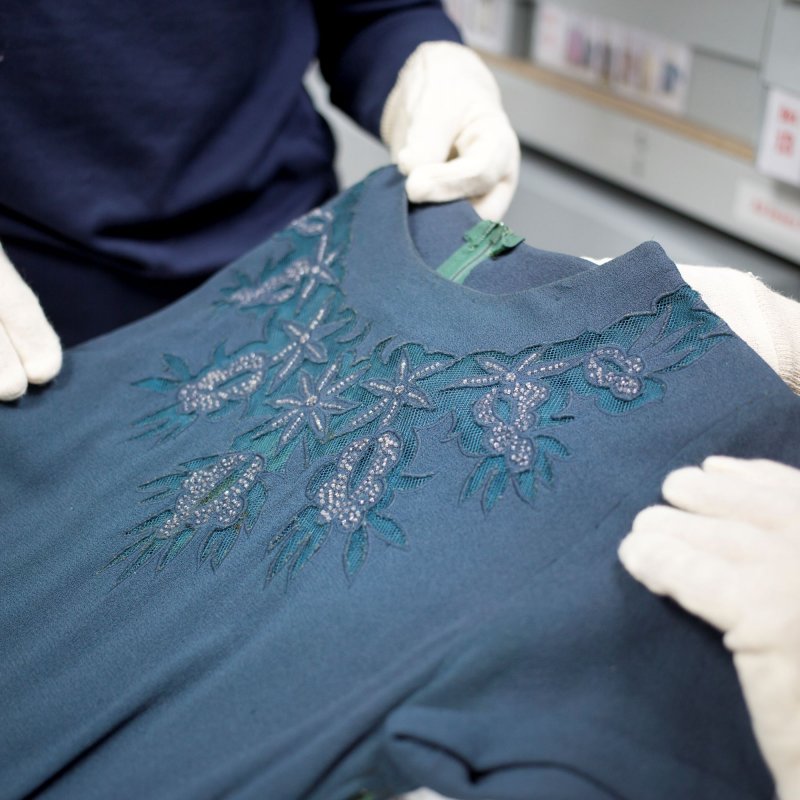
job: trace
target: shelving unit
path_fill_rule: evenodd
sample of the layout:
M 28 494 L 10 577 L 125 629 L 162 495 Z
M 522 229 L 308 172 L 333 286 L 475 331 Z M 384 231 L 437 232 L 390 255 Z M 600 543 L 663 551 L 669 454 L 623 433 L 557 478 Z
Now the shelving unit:
M 684 263 L 730 266 L 754 272 L 774 288 L 800 299 L 800 269 L 786 260 L 646 199 L 619 186 L 529 148 L 524 148 L 519 186 L 510 210 L 503 220 L 535 246 L 566 253 L 603 257 L 618 255 L 648 239 L 658 240 L 674 260 Z M 381 143 L 360 129 L 327 100 L 327 88 L 315 69 L 308 77 L 306 84 L 316 104 L 327 118 L 337 140 L 337 172 L 342 186 L 346 187 L 360 180 L 370 171 L 389 163 L 388 153 Z M 493 62 L 493 68 L 502 81 L 501 67 Z
M 688 120 L 637 104 L 597 87 L 545 70 L 527 61 L 483 54 L 498 79 L 512 123 L 525 144 L 565 161 L 800 264 L 800 190 L 759 174 L 756 168 L 753 144 Z

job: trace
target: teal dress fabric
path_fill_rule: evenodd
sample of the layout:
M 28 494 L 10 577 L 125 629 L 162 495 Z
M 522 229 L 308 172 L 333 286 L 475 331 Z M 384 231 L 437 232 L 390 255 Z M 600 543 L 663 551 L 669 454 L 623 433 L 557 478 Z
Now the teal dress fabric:
M 0 797 L 91 798 L 384 798 L 425 784 L 451 797 L 502 800 L 704 800 L 770 800 L 774 788 L 755 743 L 732 663 L 717 632 L 635 583 L 619 565 L 615 550 L 639 509 L 656 502 L 666 473 L 715 453 L 776 459 L 797 465 L 800 404 L 773 372 L 706 307 L 656 243 L 646 243 L 600 268 L 523 245 L 499 260 L 482 264 L 462 286 L 434 272 L 476 218 L 465 203 L 422 209 L 409 216 L 400 175 L 387 168 L 303 218 L 163 312 L 69 351 L 55 384 L 0 409 L 1 604 L 0 613 Z

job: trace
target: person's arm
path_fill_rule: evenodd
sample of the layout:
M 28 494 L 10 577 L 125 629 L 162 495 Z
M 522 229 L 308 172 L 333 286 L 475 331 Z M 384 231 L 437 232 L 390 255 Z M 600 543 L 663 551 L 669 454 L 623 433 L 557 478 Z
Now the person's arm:
M 314 4 L 319 34 L 318 58 L 322 75 L 329 86 L 331 102 L 365 129 L 378 136 L 384 104 L 397 79 L 400 70 L 417 47 L 424 42 L 435 41 L 462 42 L 457 29 L 444 12 L 441 3 L 435 0 L 315 0 Z
M 320 36 L 319 59 L 322 73 L 331 88 L 331 101 L 369 131 L 380 135 L 401 172 L 408 176 L 406 188 L 412 202 L 443 202 L 467 197 L 482 216 L 499 220 L 508 208 L 518 181 L 520 153 L 518 140 L 503 109 L 497 82 L 478 56 L 460 42 L 459 34 L 437 2 L 412 2 L 408 0 L 327 2 L 319 0 L 315 5 Z

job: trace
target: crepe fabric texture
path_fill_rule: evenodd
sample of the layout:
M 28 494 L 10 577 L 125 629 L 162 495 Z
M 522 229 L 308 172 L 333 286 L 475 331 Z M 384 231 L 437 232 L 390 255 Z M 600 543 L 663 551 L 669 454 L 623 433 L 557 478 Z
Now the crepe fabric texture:
M 638 585 L 618 564 L 616 548 L 638 510 L 657 501 L 665 474 L 711 454 L 772 458 L 798 466 L 799 402 L 771 370 L 706 307 L 656 243 L 648 242 L 601 267 L 524 245 L 478 267 L 463 286 L 434 272 L 477 218 L 465 202 L 408 211 L 401 176 L 390 167 L 308 214 L 167 310 L 67 352 L 64 371 L 53 385 L 0 410 L 3 602 L 0 611 L 1 797 L 352 798 L 365 791 L 380 799 L 424 785 L 451 797 L 535 800 L 610 798 L 770 800 L 773 785 L 757 749 L 731 660 L 716 631 Z

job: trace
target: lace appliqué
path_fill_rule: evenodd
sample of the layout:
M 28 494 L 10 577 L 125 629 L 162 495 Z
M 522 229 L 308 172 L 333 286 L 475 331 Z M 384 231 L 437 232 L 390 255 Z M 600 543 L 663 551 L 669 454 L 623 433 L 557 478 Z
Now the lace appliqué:
M 403 468 L 413 457 L 413 448 L 405 448 L 401 437 L 393 431 L 388 430 L 371 437 L 358 438 L 346 446 L 336 460 L 320 468 L 308 482 L 307 493 L 309 503 L 269 544 L 268 549 L 274 556 L 267 575 L 270 580 L 283 571 L 292 579 L 317 551 L 329 536 L 336 538 L 343 548 L 343 567 L 348 578 L 353 578 L 361 568 L 367 556 L 371 536 L 380 538 L 387 546 L 404 549 L 407 545 L 406 536 L 398 524 L 382 511 L 390 504 L 395 492 L 417 487 L 431 476 L 406 475 Z
M 131 576 L 160 554 L 156 569 L 160 571 L 179 555 L 195 536 L 205 537 L 199 553 L 201 563 L 210 560 L 212 568 L 218 567 L 229 553 L 242 531 L 249 534 L 266 501 L 266 488 L 263 482 L 265 461 L 257 454 L 230 453 L 196 460 L 183 465 L 183 471 L 158 478 L 139 488 L 151 493 L 145 502 L 158 503 L 166 507 L 126 532 L 128 536 L 144 535 L 116 555 L 105 568 L 129 561 L 117 578 L 117 584 Z
M 163 376 L 140 379 L 133 386 L 167 396 L 169 403 L 133 422 L 137 432 L 133 438 L 153 438 L 164 441 L 180 434 L 198 419 L 216 421 L 239 406 L 245 416 L 260 405 L 307 363 L 327 364 L 330 338 L 352 325 L 354 314 L 346 310 L 335 310 L 342 267 L 341 257 L 346 249 L 348 226 L 344 219 L 356 201 L 358 191 L 336 199 L 330 206 L 312 211 L 275 236 L 265 249 L 265 262 L 255 279 L 241 272 L 235 274 L 237 286 L 222 288 L 223 299 L 215 304 L 216 308 L 257 314 L 263 329 L 262 338 L 226 354 L 224 344 L 218 347 L 208 365 L 193 374 L 184 358 L 169 354 L 164 356 L 166 371 Z M 337 209 L 341 218 L 338 225 L 334 225 Z
M 366 517 L 375 513 L 374 508 L 386 491 L 385 477 L 397 464 L 402 443 L 395 434 L 387 432 L 373 440 L 367 438 L 356 440 L 345 449 L 335 464 L 321 470 L 309 485 L 309 498 L 313 504 L 300 512 L 296 521 L 271 541 L 269 550 L 280 548 L 270 570 L 270 577 L 278 573 L 291 558 L 290 574 L 294 574 L 320 545 L 324 536 L 332 529 L 337 529 L 346 540 L 345 553 L 345 567 L 348 575 L 354 574 L 365 560 L 367 546 Z
M 655 312 L 631 315 L 599 333 L 589 332 L 575 339 L 544 346 L 531 347 L 513 356 L 500 353 L 476 354 L 456 364 L 447 374 L 458 374 L 458 379 L 443 387 L 443 393 L 452 398 L 441 405 L 452 408 L 456 417 L 456 432 L 466 455 L 477 461 L 463 488 L 464 499 L 480 493 L 484 511 L 490 511 L 511 484 L 520 498 L 532 504 L 540 488 L 552 485 L 555 461 L 568 457 L 568 450 L 551 431 L 573 419 L 568 409 L 573 395 L 592 397 L 599 410 L 612 415 L 624 414 L 662 398 L 665 388 L 662 376 L 694 362 L 729 331 L 715 315 L 696 307 L 700 297 L 686 286 L 656 303 Z
M 171 404 L 135 422 L 147 435 L 174 436 L 197 419 L 215 420 L 241 406 L 242 418 L 233 425 L 230 452 L 193 462 L 142 487 L 162 509 L 126 533 L 140 537 L 111 561 L 109 566 L 127 562 L 117 581 L 125 580 L 158 556 L 157 570 L 172 562 L 196 535 L 205 537 L 198 556 L 216 567 L 227 557 L 242 531 L 250 531 L 266 503 L 267 486 L 303 483 L 306 501 L 302 508 L 275 510 L 290 519 L 267 545 L 267 580 L 282 575 L 292 581 L 323 547 L 340 549 L 344 574 L 352 580 L 363 567 L 374 540 L 399 550 L 409 546 L 409 532 L 403 531 L 388 509 L 398 493 L 413 490 L 435 476 L 414 474 L 413 463 L 419 444 L 417 434 L 448 415 L 465 461 L 461 502 L 479 501 L 487 514 L 508 495 L 529 504 L 555 483 L 560 462 L 571 456 L 558 431 L 574 419 L 574 397 L 585 397 L 611 419 L 661 400 L 666 390 L 665 375 L 690 365 L 729 332 L 717 317 L 700 307 L 699 296 L 686 286 L 658 300 L 648 312 L 632 314 L 605 329 L 551 344 L 534 344 L 517 353 L 479 352 L 460 358 L 427 350 L 421 343 L 384 341 L 364 351 L 371 327 L 346 307 L 340 288 L 348 225 L 334 215 L 335 206 L 313 211 L 281 234 L 291 242 L 289 256 L 222 292 L 229 313 L 258 311 L 265 320 L 264 335 L 227 355 L 221 345 L 208 366 L 193 374 L 178 356 L 166 356 L 167 376 L 140 380 L 135 386 L 171 396 Z
M 263 385 L 270 362 L 268 354 L 254 350 L 226 357 L 223 344 L 217 349 L 210 365 L 196 374 L 192 374 L 186 362 L 177 356 L 169 355 L 164 357 L 170 377 L 144 379 L 137 382 L 135 386 L 170 396 L 176 401 L 135 421 L 133 426 L 145 429 L 132 438 L 157 437 L 163 441 L 180 433 L 201 417 L 213 419 L 226 415 L 237 405 L 245 406 Z

